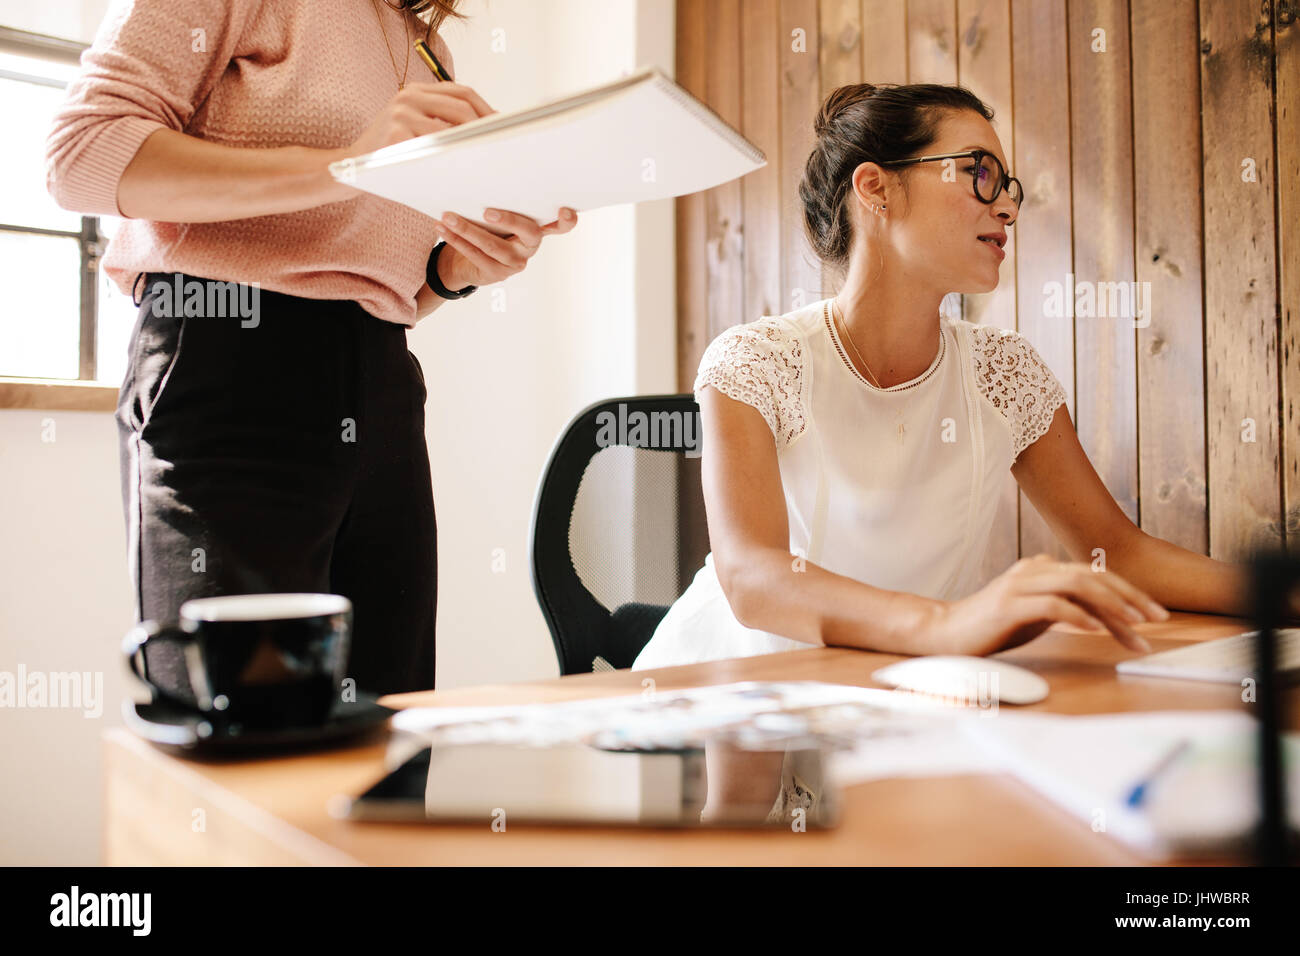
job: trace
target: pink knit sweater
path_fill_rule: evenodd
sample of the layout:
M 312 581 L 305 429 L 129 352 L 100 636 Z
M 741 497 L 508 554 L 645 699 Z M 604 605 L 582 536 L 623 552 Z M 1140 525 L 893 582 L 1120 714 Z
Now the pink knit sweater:
M 399 90 L 384 35 L 401 71 L 409 48 L 400 14 L 380 3 L 384 34 L 371 0 L 117 0 L 104 20 L 56 118 L 47 142 L 47 187 L 60 206 L 82 213 L 120 215 L 116 192 L 121 175 L 146 137 L 163 126 L 230 147 L 265 148 L 293 145 L 333 149 L 351 144 Z M 414 326 L 416 294 L 423 284 L 427 256 L 437 240 L 432 219 L 400 204 L 366 193 L 353 198 L 297 212 L 210 223 L 175 223 L 127 219 L 110 245 L 101 264 L 120 290 L 129 295 L 137 272 L 182 272 L 221 280 L 259 283 L 263 289 L 312 298 L 353 300 L 379 319 Z M 407 81 L 432 81 L 432 72 L 412 50 Z M 440 37 L 430 43 L 444 67 L 453 72 L 452 56 Z M 409 13 L 411 40 L 425 35 L 426 25 Z

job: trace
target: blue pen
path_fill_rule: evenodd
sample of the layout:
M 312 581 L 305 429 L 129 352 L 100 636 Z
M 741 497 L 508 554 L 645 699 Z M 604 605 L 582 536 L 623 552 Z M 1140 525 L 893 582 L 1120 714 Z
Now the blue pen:
M 1129 793 L 1125 803 L 1131 808 L 1136 808 L 1144 801 L 1149 787 L 1191 746 L 1191 740 L 1183 739 L 1172 748 L 1147 774 L 1145 778 L 1138 782 Z

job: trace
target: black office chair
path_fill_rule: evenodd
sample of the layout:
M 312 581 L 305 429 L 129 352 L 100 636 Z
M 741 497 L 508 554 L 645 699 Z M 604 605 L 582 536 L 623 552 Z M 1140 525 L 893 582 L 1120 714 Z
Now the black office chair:
M 660 620 L 703 564 L 708 548 L 700 475 L 699 408 L 691 394 L 615 398 L 596 403 L 577 414 L 556 442 L 540 481 L 534 505 L 531 532 L 531 573 L 534 590 L 555 644 L 562 675 L 629 667 L 652 635 Z

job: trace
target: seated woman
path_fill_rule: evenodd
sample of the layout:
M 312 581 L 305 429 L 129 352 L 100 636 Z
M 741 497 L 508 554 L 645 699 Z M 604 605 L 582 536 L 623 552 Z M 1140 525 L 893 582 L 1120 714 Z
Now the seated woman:
M 1132 651 L 1150 650 L 1131 624 L 1168 618 L 1165 608 L 1248 615 L 1247 571 L 1146 535 L 1116 505 L 1078 443 L 1060 383 L 1030 343 L 1017 332 L 940 318 L 940 302 L 947 292 L 984 293 L 997 287 L 1006 234 L 1019 212 L 1021 185 L 1005 173 L 1006 159 L 986 105 L 961 86 L 860 84 L 838 88 L 822 104 L 800 189 L 807 235 L 823 263 L 846 270 L 843 287 L 836 297 L 728 329 L 708 346 L 694 384 L 703 422 L 703 481 L 712 553 L 634 663 L 635 670 L 832 644 L 893 653 L 986 655 L 1027 642 L 1057 622 L 1109 632 Z M 996 509 L 1000 475 L 1008 468 L 1075 561 L 1063 563 L 1041 555 L 1021 560 L 981 588 L 980 568 Z

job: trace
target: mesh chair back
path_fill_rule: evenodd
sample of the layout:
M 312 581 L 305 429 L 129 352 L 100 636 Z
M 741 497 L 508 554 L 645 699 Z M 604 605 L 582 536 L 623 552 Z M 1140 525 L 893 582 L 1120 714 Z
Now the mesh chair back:
M 630 666 L 668 609 L 703 564 L 708 549 L 699 466 L 700 435 L 698 406 L 691 394 L 615 398 L 596 403 L 575 416 L 556 443 L 539 484 L 532 521 L 531 573 L 534 590 L 555 644 L 562 675 Z

